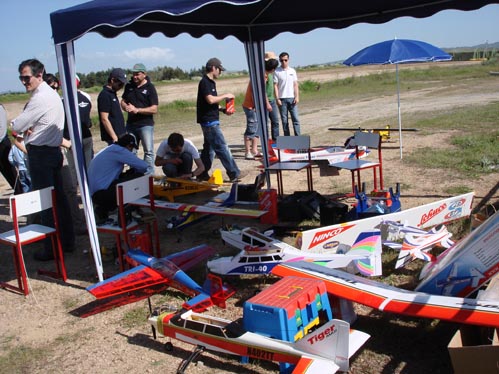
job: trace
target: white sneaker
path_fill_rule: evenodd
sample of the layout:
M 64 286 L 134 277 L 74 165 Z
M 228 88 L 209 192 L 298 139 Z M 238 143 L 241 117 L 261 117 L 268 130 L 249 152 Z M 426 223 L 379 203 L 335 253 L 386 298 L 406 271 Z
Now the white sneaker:
M 247 160 L 254 160 L 254 156 L 251 152 L 247 152 L 249 153 L 246 153 L 245 158 Z

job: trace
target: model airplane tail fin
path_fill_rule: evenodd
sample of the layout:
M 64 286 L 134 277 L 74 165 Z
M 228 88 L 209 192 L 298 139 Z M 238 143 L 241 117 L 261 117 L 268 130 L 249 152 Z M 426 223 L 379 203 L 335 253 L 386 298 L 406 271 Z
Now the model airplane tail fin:
M 237 200 L 237 191 L 238 185 L 237 183 L 233 183 L 231 187 L 230 193 L 228 197 L 222 202 L 220 206 L 223 206 L 228 207 L 233 205 L 236 204 Z
M 224 286 L 221 277 L 214 274 L 208 274 L 207 278 L 203 287 L 206 290 L 208 290 L 213 304 L 219 307 L 224 308 L 226 307 L 226 300 L 236 293 L 234 289 Z
M 316 330 L 308 334 L 294 344 L 297 349 L 309 354 L 321 357 L 332 361 L 339 366 L 341 371 L 348 371 L 349 367 L 349 359 L 368 339 L 369 335 L 359 331 L 354 330 L 350 330 L 350 326 L 348 322 L 342 320 L 334 319 L 328 322 Z
M 208 274 L 207 278 L 202 288 L 202 292 L 193 298 L 186 302 L 183 306 L 186 309 L 191 309 L 196 312 L 201 312 L 205 311 L 211 306 L 215 305 L 221 308 L 226 308 L 226 300 L 232 296 L 236 291 L 232 289 L 224 286 L 220 277 L 213 274 Z
M 357 238 L 351 250 L 346 253 L 347 256 L 366 256 L 362 259 L 354 260 L 355 265 L 361 274 L 368 276 L 377 276 L 382 275 L 382 261 L 381 256 L 382 252 L 381 235 L 379 230 L 362 232 Z

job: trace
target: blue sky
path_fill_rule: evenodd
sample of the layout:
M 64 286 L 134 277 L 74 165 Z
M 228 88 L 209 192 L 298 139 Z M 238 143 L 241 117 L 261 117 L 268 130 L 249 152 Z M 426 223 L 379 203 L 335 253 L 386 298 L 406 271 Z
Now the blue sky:
M 499 41 L 499 29 L 496 24 L 499 19 L 499 5 L 494 4 L 473 12 L 444 11 L 425 19 L 403 17 L 381 25 L 358 24 L 342 30 L 319 29 L 303 35 L 284 33 L 265 43 L 266 50 L 287 51 L 290 55 L 291 66 L 300 66 L 342 60 L 370 44 L 394 38 L 422 40 L 442 48 L 468 46 Z M 143 62 L 148 69 L 161 66 L 179 67 L 185 70 L 201 67 L 211 57 L 218 56 L 229 71 L 247 69 L 243 45 L 232 36 L 221 41 L 209 36 L 197 39 L 184 34 L 175 38 L 167 38 L 160 34 L 156 34 L 149 38 L 140 38 L 131 33 L 125 33 L 114 39 L 106 39 L 95 33 L 89 33 L 75 42 L 76 58 L 76 70 L 82 73 L 103 70 L 113 67 L 131 68 L 135 62 Z M 22 60 L 36 57 L 45 64 L 47 72 L 55 73 L 57 68 L 49 18 L 50 12 L 86 2 L 86 0 L 2 0 L 0 7 L 3 17 L 0 27 L 0 33 L 3 37 L 0 65 L 0 92 L 24 90 L 18 79 L 17 67 Z

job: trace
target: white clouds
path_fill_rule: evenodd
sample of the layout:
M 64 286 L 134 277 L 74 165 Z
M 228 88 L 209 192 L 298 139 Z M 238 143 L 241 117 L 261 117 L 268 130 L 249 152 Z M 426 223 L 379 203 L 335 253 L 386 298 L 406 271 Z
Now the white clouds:
M 131 50 L 125 50 L 123 53 L 126 58 L 133 60 L 149 61 L 160 60 L 164 62 L 173 60 L 175 56 L 174 52 L 171 49 L 167 48 L 151 47 L 146 48 L 142 48 Z

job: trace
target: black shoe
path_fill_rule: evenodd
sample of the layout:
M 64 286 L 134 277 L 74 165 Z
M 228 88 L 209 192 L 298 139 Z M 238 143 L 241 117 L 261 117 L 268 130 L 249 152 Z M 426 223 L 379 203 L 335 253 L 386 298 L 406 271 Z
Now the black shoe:
M 38 261 L 49 261 L 54 259 L 54 257 L 52 251 L 48 251 L 44 249 L 43 249 L 34 253 L 34 259 Z
M 195 180 L 200 181 L 208 181 L 210 178 L 209 174 L 207 172 L 204 172 L 195 178 L 197 179 Z

